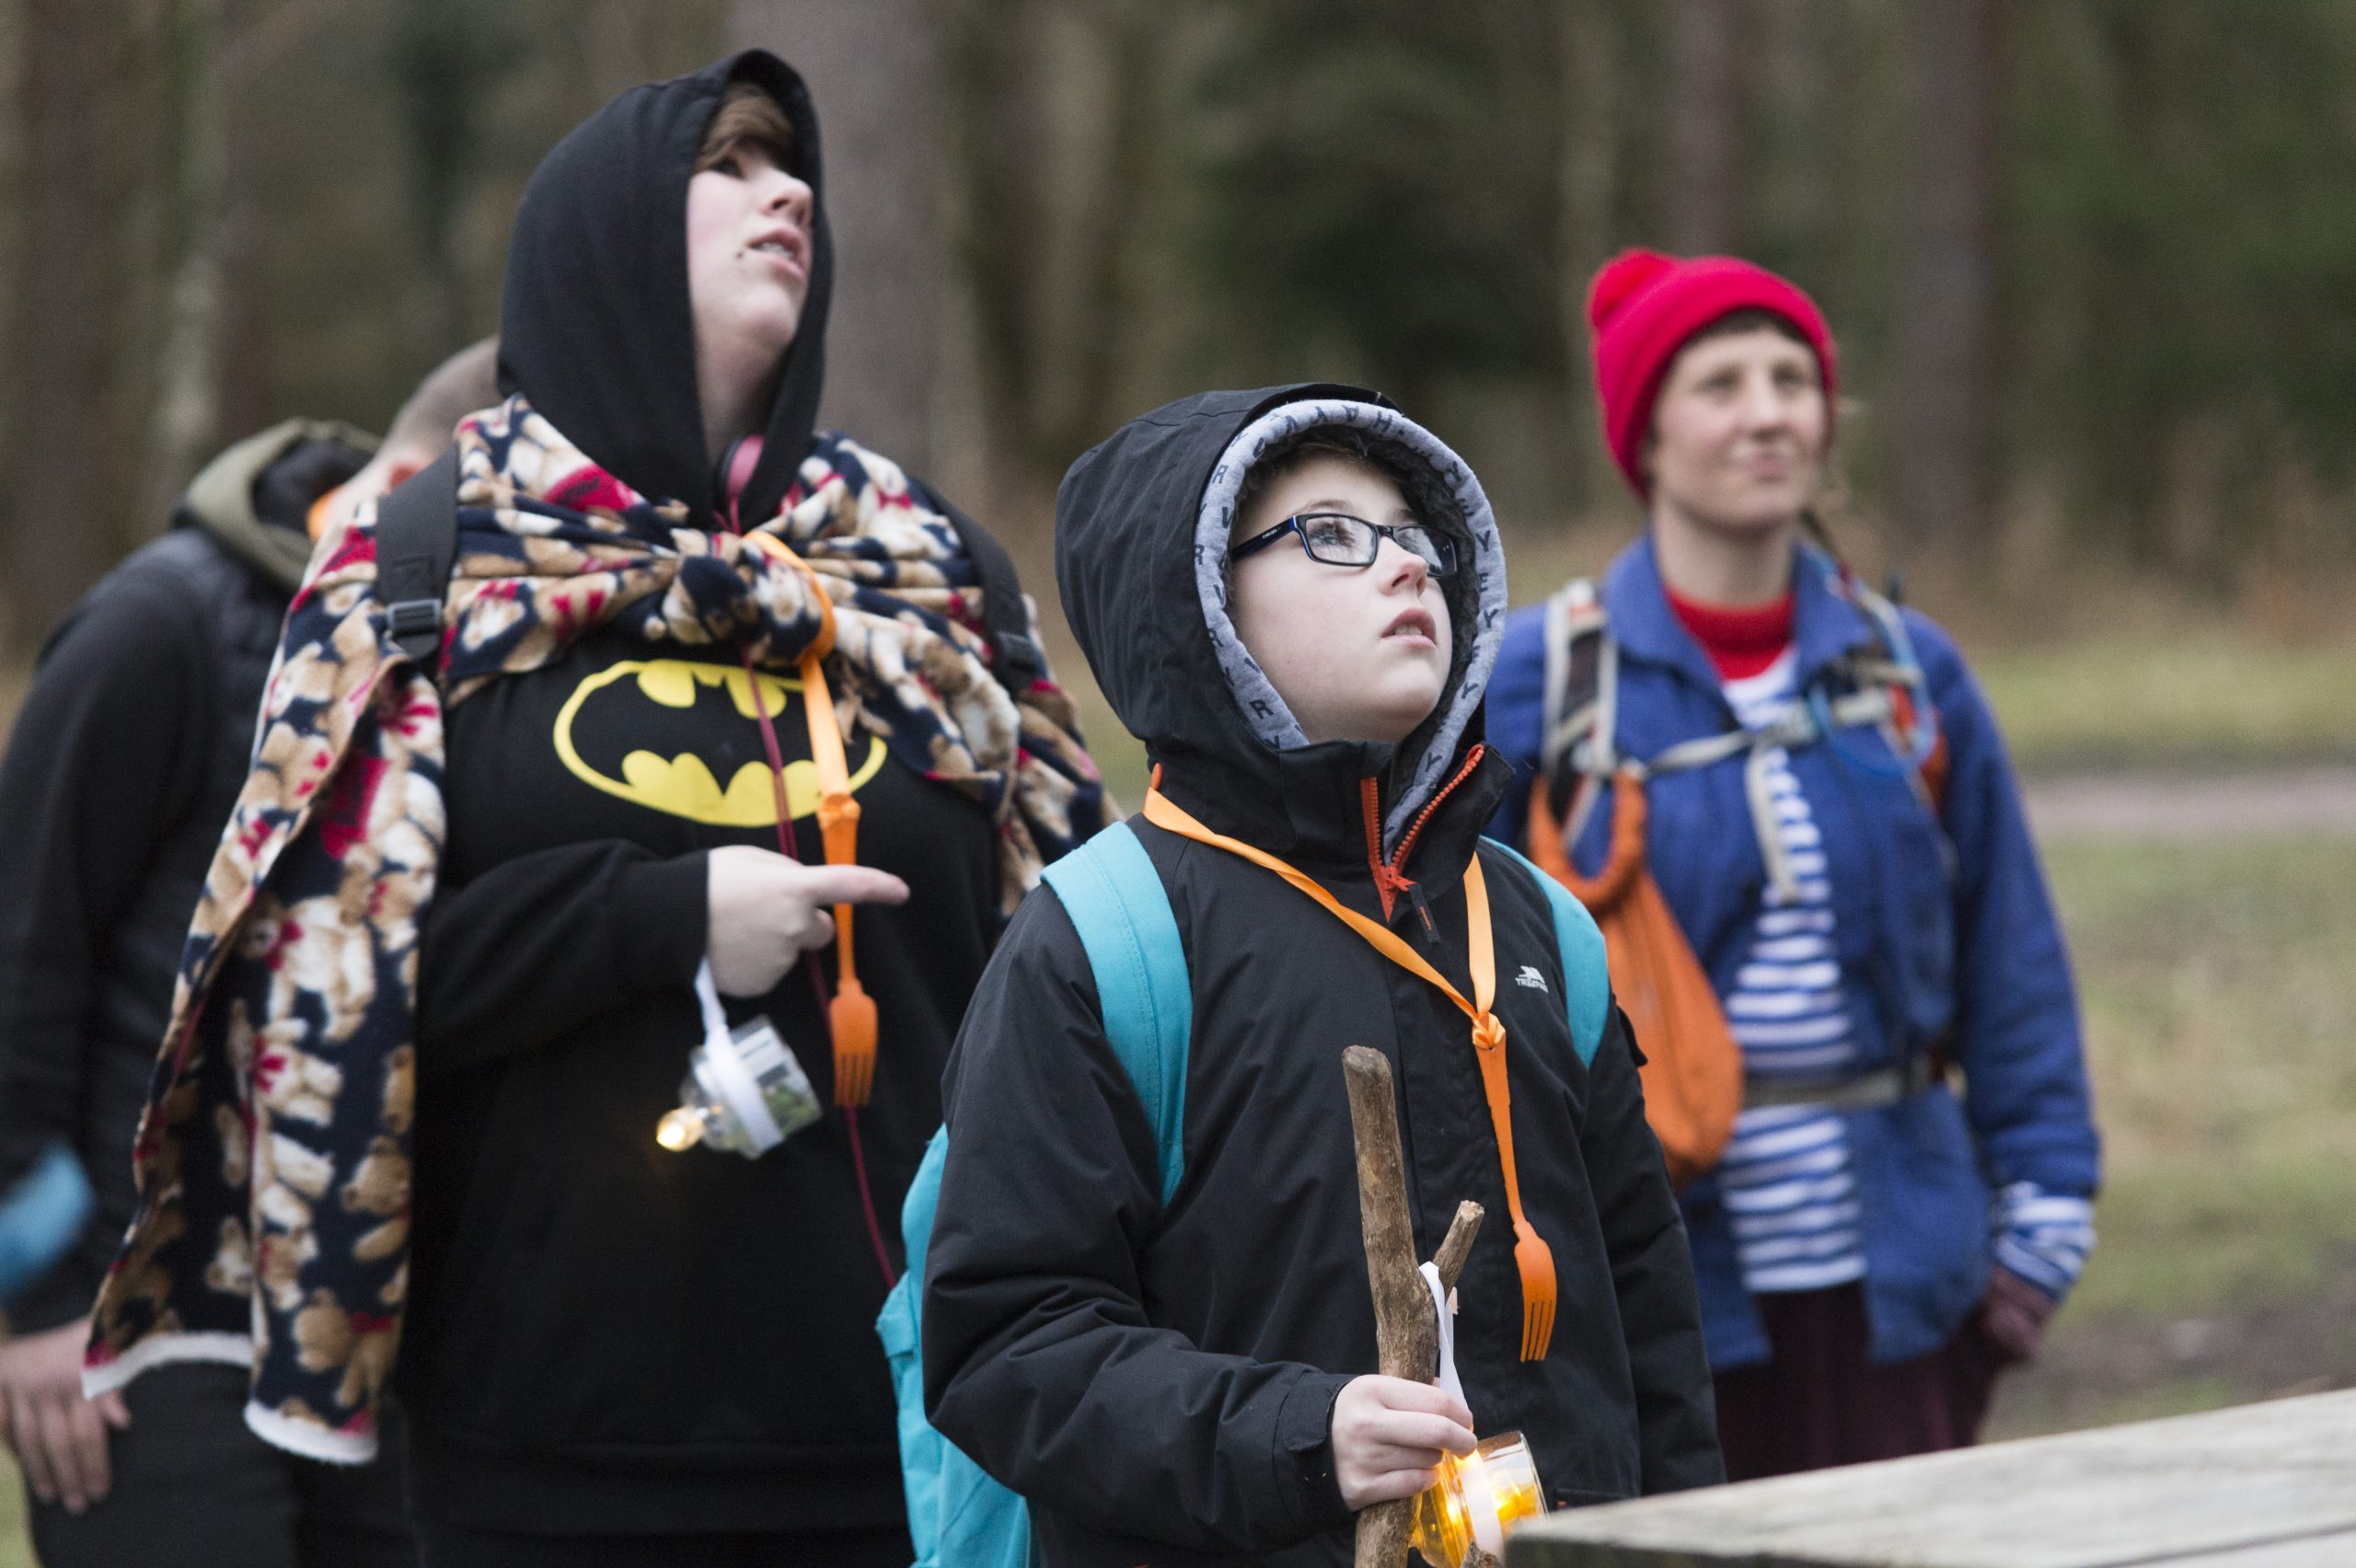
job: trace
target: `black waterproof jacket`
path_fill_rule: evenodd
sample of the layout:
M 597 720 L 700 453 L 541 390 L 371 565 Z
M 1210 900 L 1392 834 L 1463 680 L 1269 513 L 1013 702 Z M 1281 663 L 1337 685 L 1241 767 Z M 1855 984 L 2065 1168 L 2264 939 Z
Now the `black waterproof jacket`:
M 118 565 L 73 610 L 45 646 L 0 770 L 0 819 L 9 823 L 9 848 L 0 856 L 0 1192 L 13 1184 L 53 1141 L 75 1147 L 98 1199 L 78 1247 L 9 1311 L 17 1333 L 51 1329 L 86 1315 L 136 1204 L 131 1154 L 173 992 L 182 943 L 224 824 L 247 775 L 259 705 L 286 605 L 308 553 L 305 514 L 317 497 L 346 480 L 367 460 L 370 439 L 340 424 L 291 420 L 229 447 L 201 472 L 175 510 L 172 528 Z
M 1265 870 L 1137 820 L 1134 824 L 1168 891 L 1188 953 L 1195 1012 L 1184 1104 L 1184 1178 L 1165 1210 L 1147 1116 L 1105 1040 L 1087 956 L 1062 905 L 1045 888 L 1022 905 L 968 1011 L 944 1084 L 951 1147 L 930 1248 L 923 1327 L 928 1405 L 940 1431 L 1029 1499 L 1043 1559 L 1052 1565 L 1346 1562 L 1352 1536 L 1333 1470 L 1328 1421 L 1337 1392 L 1378 1365 L 1341 1055 L 1353 1043 L 1382 1049 L 1395 1074 L 1416 1244 L 1428 1257 L 1461 1199 L 1480 1201 L 1488 1216 L 1460 1286 L 1456 1360 L 1481 1432 L 1526 1432 L 1556 1506 L 1627 1497 L 1721 1480 L 1687 1240 L 1641 1102 L 1635 1055 L 1618 1009 L 1590 1067 L 1574 1051 L 1548 903 L 1521 866 L 1484 847 L 1522 1199 L 1556 1263 L 1560 1305 L 1547 1359 L 1519 1362 L 1521 1299 L 1499 1161 L 1466 1020 L 1449 1002 Z M 1469 997 L 1463 872 L 1509 770 L 1477 746 L 1479 689 L 1495 650 L 1501 562 L 1477 485 L 1456 491 L 1478 567 L 1451 584 L 1458 660 L 1441 717 L 1399 748 L 1346 743 L 1271 747 L 1206 623 L 1224 517 L 1197 522 L 1256 448 L 1238 436 L 1273 407 L 1377 397 L 1358 389 L 1305 386 L 1200 396 L 1137 420 L 1074 465 L 1058 497 L 1058 570 L 1067 612 L 1103 689 L 1164 768 L 1163 790 L 1208 826 L 1285 857 L 1357 910 L 1380 919 L 1361 780 L 1377 780 L 1384 853 L 1416 884 L 1388 918 Z M 1440 471 L 1455 458 L 1420 432 L 1426 461 Z M 1423 768 L 1417 746 L 1445 747 L 1444 768 Z

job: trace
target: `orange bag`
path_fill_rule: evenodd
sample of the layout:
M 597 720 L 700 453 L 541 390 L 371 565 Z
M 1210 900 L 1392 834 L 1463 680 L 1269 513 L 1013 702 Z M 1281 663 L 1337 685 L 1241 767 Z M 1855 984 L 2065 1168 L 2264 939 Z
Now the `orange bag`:
M 1744 1101 L 1743 1063 L 1711 983 L 1649 871 L 1646 858 L 1646 800 L 1643 779 L 1631 768 L 1614 774 L 1613 823 L 1607 863 L 1594 879 L 1581 877 L 1571 863 L 1542 790 L 1533 791 L 1527 826 L 1530 859 L 1581 899 L 1604 935 L 1613 990 L 1646 1059 L 1640 1071 L 1647 1119 L 1662 1147 L 1671 1182 L 1680 1187 L 1716 1166 Z

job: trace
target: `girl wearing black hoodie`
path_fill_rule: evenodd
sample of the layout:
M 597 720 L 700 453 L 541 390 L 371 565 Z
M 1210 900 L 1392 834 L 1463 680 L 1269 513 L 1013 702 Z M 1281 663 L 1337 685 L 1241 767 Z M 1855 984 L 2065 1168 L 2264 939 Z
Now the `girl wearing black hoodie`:
M 233 1358 L 255 1366 L 248 1423 L 283 1447 L 347 1461 L 373 1448 L 376 1393 L 394 1370 L 412 1418 L 412 1503 L 428 1563 L 907 1562 L 891 1387 L 872 1323 L 902 1259 L 894 1215 L 939 1112 L 938 1081 L 951 1036 L 1005 918 L 1044 864 L 1101 824 L 1103 797 L 996 545 L 892 462 L 814 427 L 831 268 L 814 115 L 798 75 L 755 51 L 620 97 L 561 142 L 533 177 L 516 218 L 502 310 L 502 402 L 459 428 L 456 557 L 430 671 L 400 651 L 377 579 L 374 518 L 363 516 L 291 610 L 258 756 L 200 907 L 140 1154 L 144 1205 L 97 1317 L 87 1383 L 112 1388 L 161 1359 Z M 772 1020 L 829 1113 L 756 1160 L 654 1137 L 714 1010 Z

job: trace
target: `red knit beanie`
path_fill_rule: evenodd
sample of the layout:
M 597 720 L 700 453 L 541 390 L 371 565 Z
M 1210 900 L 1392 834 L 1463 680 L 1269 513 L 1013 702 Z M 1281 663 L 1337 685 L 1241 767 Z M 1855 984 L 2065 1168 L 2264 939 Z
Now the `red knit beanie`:
M 1729 256 L 1679 259 L 1645 248 L 1624 251 L 1599 271 L 1590 287 L 1586 312 L 1593 333 L 1593 358 L 1605 443 L 1618 467 L 1641 498 L 1647 492 L 1640 457 L 1663 376 L 1680 348 L 1700 330 L 1727 315 L 1750 307 L 1769 311 L 1788 320 L 1808 343 L 1818 359 L 1826 399 L 1828 437 L 1837 392 L 1835 347 L 1827 324 L 1812 300 L 1797 286 L 1759 266 Z

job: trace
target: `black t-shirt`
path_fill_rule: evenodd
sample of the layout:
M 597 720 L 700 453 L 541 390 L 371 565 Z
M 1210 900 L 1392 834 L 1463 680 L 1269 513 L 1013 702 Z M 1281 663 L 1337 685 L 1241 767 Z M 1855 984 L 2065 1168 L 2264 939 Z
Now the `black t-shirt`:
M 835 1113 L 756 1161 L 705 1147 L 667 1153 L 653 1139 L 701 1034 L 691 983 L 705 947 L 706 850 L 727 844 L 775 848 L 775 794 L 744 667 L 725 652 L 699 660 L 607 631 L 584 638 L 544 669 L 492 682 L 448 716 L 447 843 L 422 964 L 414 1293 L 401 1381 L 416 1419 L 420 1508 L 457 1524 L 525 1529 L 844 1528 L 901 1516 L 892 1399 L 873 1321 L 886 1287 L 862 1209 L 845 1116 Z M 901 1266 L 898 1206 L 938 1115 L 941 1066 L 1000 923 L 991 827 L 976 801 L 904 766 L 862 731 L 846 747 L 860 816 L 859 859 L 907 881 L 909 903 L 856 913 L 859 972 L 879 1011 L 873 1101 L 858 1117 L 874 1210 L 895 1272 Z M 764 672 L 759 678 L 786 768 L 800 858 L 823 860 L 800 681 Z M 731 1006 L 732 1016 L 768 1015 L 831 1106 L 831 1045 L 808 974 L 798 964 L 768 998 Z M 814 955 L 831 983 L 834 953 Z

